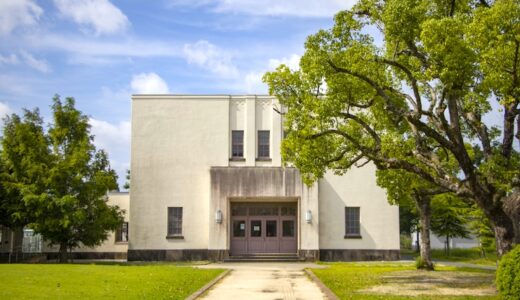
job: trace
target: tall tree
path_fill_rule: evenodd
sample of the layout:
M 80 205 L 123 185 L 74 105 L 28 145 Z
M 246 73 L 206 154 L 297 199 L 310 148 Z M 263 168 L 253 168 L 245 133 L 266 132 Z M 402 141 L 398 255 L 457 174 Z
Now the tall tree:
M 59 245 L 61 263 L 68 260 L 68 250 L 83 245 L 92 247 L 100 244 L 108 237 L 108 232 L 117 229 L 122 221 L 122 211 L 117 207 L 108 206 L 106 195 L 108 191 L 117 188 L 116 175 L 109 165 L 107 154 L 103 151 L 95 149 L 87 117 L 75 108 L 74 98 L 66 98 L 64 104 L 57 95 L 52 101 L 53 121 L 47 134 L 43 130 L 42 121 L 36 110 L 29 115 L 38 121 L 33 121 L 26 116 L 23 122 L 15 115 L 6 120 L 3 143 L 5 160 L 12 174 L 11 181 L 19 190 L 32 228 L 39 233 L 52 245 Z M 34 143 L 38 147 L 31 147 Z
M 469 207 L 458 198 L 451 194 L 444 194 L 436 197 L 432 202 L 433 209 L 432 216 L 432 232 L 441 237 L 445 237 L 445 250 L 447 255 L 450 255 L 450 239 L 457 238 L 468 238 L 470 233 L 468 216 L 469 218 Z
M 333 29 L 320 31 L 308 37 L 298 72 L 283 66 L 263 76 L 271 91 L 288 110 L 284 121 L 290 133 L 284 142 L 282 154 L 285 160 L 292 162 L 313 180 L 322 176 L 327 168 L 343 172 L 360 160 L 372 161 L 379 170 L 392 169 L 399 170 L 418 176 L 440 192 L 452 193 L 475 202 L 489 219 L 494 231 L 499 256 L 510 250 L 514 242 L 520 240 L 520 234 L 512 222 L 519 214 L 519 205 L 505 205 L 519 200 L 520 170 L 520 156 L 513 146 L 515 138 L 520 144 L 520 86 L 519 82 L 520 62 L 520 3 L 515 0 L 480 1 L 408 0 L 362 0 L 351 9 L 336 14 Z M 483 116 L 501 112 L 502 127 L 491 126 Z M 384 37 L 383 41 L 369 34 L 376 30 Z M 453 172 L 453 162 L 458 172 Z
M 49 149 L 49 142 L 44 133 L 43 121 L 39 114 L 39 109 L 32 110 L 23 110 L 23 116 L 22 118 L 15 114 L 6 117 L 4 122 L 1 157 L 0 161 L 1 167 L 0 178 L 2 190 L 2 197 L 0 207 L 2 214 L 1 223 L 4 225 L 13 229 L 23 227 L 31 222 L 30 210 L 34 208 L 27 205 L 23 197 L 22 192 L 43 193 L 46 189 L 46 181 L 48 168 L 51 161 L 51 155 Z

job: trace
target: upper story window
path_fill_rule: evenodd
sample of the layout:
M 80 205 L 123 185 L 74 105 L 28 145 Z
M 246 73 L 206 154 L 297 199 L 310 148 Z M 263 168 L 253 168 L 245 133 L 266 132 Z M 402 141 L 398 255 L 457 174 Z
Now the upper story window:
M 270 131 L 268 130 L 259 130 L 258 133 L 258 158 L 269 158 L 270 156 Z
M 181 207 L 168 207 L 168 236 L 173 237 L 178 236 L 178 237 L 182 236 L 182 226 L 183 212 L 183 208 Z
M 361 237 L 360 232 L 360 207 L 345 207 L 345 238 L 359 238 Z
M 232 158 L 242 158 L 244 155 L 243 148 L 244 150 L 244 131 L 242 130 L 233 130 L 232 133 Z

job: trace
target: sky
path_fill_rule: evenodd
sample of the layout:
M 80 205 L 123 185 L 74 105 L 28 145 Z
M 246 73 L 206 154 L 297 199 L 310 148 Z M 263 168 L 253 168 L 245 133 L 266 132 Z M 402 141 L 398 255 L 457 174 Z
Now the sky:
M 332 26 L 334 13 L 352 6 L 354 0 L 160 0 L 152 1 L 128 0 L 0 0 L 0 117 L 13 113 L 20 113 L 21 109 L 39 107 L 46 122 L 50 122 L 50 107 L 53 96 L 75 97 L 77 108 L 89 117 L 96 146 L 108 152 L 112 167 L 118 172 L 120 185 L 124 183 L 125 170 L 130 166 L 131 95 L 147 93 L 194 94 L 267 94 L 267 88 L 261 81 L 262 74 L 283 63 L 295 69 L 303 52 L 305 39 L 309 35 Z

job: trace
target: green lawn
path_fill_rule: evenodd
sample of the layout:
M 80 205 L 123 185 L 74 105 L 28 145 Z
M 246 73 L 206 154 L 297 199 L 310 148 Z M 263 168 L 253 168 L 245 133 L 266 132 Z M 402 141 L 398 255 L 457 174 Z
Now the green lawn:
M 422 271 L 417 271 L 412 263 L 407 264 L 399 263 L 323 263 L 330 268 L 324 269 L 312 269 L 315 275 L 341 299 L 475 299 L 497 299 L 494 285 L 494 271 L 440 266 L 434 272 Z
M 223 270 L 196 269 L 188 266 L 178 266 L 170 264 L 136 265 L 127 265 L 63 264 L 17 264 L 7 265 L 0 265 L 0 299 L 184 299 L 220 274 Z
M 450 256 L 446 255 L 444 250 L 440 249 L 432 249 L 432 259 L 434 260 L 449 261 L 469 263 L 475 264 L 486 265 L 496 265 L 496 254 L 494 251 L 486 253 L 486 257 L 481 257 L 481 253 L 478 248 L 464 249 L 457 248 L 453 249 L 450 249 Z M 411 250 L 401 250 L 401 255 L 416 257 L 420 255 L 416 252 Z

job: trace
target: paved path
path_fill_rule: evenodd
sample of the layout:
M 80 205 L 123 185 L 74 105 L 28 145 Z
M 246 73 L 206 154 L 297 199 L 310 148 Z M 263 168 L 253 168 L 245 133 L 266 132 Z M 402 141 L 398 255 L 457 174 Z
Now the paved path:
M 279 299 L 313 299 L 311 300 L 327 299 L 318 286 L 308 278 L 303 269 L 308 267 L 317 268 L 324 267 L 315 264 L 303 263 L 244 263 L 228 263 L 212 264 L 199 267 L 202 268 L 228 268 L 232 269 L 231 273 L 209 290 L 208 294 L 202 298 L 207 300 L 216 299 L 245 299 L 249 300 L 264 299 L 278 300 Z

